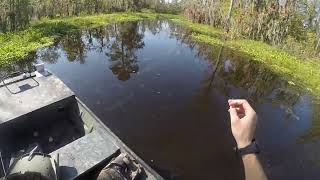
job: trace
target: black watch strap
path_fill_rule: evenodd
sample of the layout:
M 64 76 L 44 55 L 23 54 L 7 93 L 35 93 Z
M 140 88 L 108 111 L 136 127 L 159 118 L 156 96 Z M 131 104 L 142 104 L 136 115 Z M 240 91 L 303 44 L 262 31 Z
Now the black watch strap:
M 256 154 L 260 152 L 260 150 L 255 140 L 253 140 L 251 144 L 243 148 L 237 149 L 237 153 L 238 152 L 240 156 L 243 156 L 247 154 Z

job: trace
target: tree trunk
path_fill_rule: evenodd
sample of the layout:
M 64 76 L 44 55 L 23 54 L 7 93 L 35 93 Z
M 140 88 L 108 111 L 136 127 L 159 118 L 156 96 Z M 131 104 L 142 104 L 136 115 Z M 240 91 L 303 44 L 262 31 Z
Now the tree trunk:
M 227 16 L 226 22 L 225 25 L 226 32 L 229 32 L 230 27 L 231 17 L 232 13 L 235 0 L 230 0 L 230 4 L 229 9 Z

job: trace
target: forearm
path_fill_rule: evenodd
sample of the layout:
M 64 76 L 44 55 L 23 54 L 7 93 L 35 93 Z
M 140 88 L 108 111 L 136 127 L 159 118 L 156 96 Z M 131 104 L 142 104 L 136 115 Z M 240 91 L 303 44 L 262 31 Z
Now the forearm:
M 243 156 L 242 155 L 243 165 L 244 163 L 245 175 L 245 179 L 248 180 L 267 180 L 267 178 L 259 161 L 256 154 L 248 154 Z
M 230 117 L 231 123 L 231 130 L 234 137 L 237 143 L 237 147 L 239 151 L 239 153 L 242 157 L 243 162 L 245 171 L 245 180 L 268 180 L 259 161 L 255 153 L 258 153 L 259 151 L 257 144 L 253 140 L 257 122 L 257 115 L 253 108 L 250 105 L 247 100 L 241 99 L 237 100 L 233 99 L 228 100 Z

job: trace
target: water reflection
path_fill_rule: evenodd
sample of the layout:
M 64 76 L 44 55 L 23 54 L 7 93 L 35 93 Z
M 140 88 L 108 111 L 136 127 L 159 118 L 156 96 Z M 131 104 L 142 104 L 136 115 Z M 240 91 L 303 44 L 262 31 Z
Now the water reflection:
M 318 140 L 320 136 L 320 102 L 313 102 L 312 108 L 313 106 L 312 113 L 312 125 L 310 129 L 299 138 L 299 142 L 303 143 L 305 142 L 316 141 L 314 142 L 318 141 Z M 317 160 L 317 164 L 319 164 L 320 160 L 320 156 Z
M 228 179 L 241 179 L 243 176 L 239 162 L 231 151 L 233 142 L 228 131 L 229 125 L 225 104 L 227 98 L 248 98 L 258 111 L 261 120 L 257 135 L 262 142 L 262 146 L 267 154 L 262 154 L 263 163 L 272 177 L 288 177 L 287 171 L 294 172 L 298 179 L 305 176 L 300 167 L 309 167 L 302 169 L 309 172 L 308 177 L 319 177 L 318 169 L 309 162 L 320 158 L 315 150 L 320 146 L 316 144 L 310 144 L 310 140 L 318 140 L 320 136 L 319 115 L 320 109 L 318 104 L 302 91 L 257 62 L 251 60 L 246 56 L 226 47 L 212 46 L 195 42 L 191 39 L 190 31 L 178 25 L 161 20 L 113 24 L 105 27 L 75 32 L 64 37 L 53 46 L 39 50 L 31 56 L 47 63 L 49 68 L 71 87 L 88 105 L 106 123 L 129 145 L 146 160 L 155 159 L 155 166 L 169 178 L 196 179 L 199 175 L 205 179 L 212 179 L 216 177 Z M 302 145 L 296 142 L 302 138 Z M 212 173 L 212 169 L 220 170 Z M 137 78 L 131 78 L 135 73 Z
M 175 37 L 192 49 L 197 48 L 197 56 L 203 57 L 210 62 L 211 68 L 207 73 L 203 82 L 203 89 L 211 90 L 211 88 L 219 89 L 221 93 L 228 97 L 240 98 L 239 97 L 248 99 L 256 104 L 271 102 L 286 109 L 288 118 L 291 117 L 297 118 L 294 113 L 293 107 L 299 100 L 302 91 L 296 88 L 263 65 L 255 61 L 251 61 L 248 57 L 233 50 L 219 46 L 213 46 L 195 42 L 190 37 L 190 31 L 175 24 L 170 24 L 170 28 L 172 32 L 171 35 Z M 236 97 L 231 92 L 231 86 L 241 89 L 243 93 L 242 93 Z
M 137 22 L 129 23 L 116 24 L 111 26 L 111 32 L 114 38 L 108 42 L 106 55 L 110 58 L 111 63 L 110 68 L 112 70 L 113 74 L 117 75 L 119 80 L 125 81 L 129 79 L 131 73 L 138 73 L 139 68 L 137 61 L 136 51 L 144 47 L 143 36 L 143 32 L 139 32 L 139 28 Z
M 85 63 L 88 50 L 89 51 L 95 51 L 99 53 L 104 53 L 109 61 L 111 62 L 109 67 L 115 76 L 116 75 L 119 80 L 124 81 L 130 79 L 130 74 L 137 73 L 139 69 L 136 52 L 145 46 L 143 41 L 144 31 L 139 29 L 138 22 L 132 22 L 130 23 L 122 23 L 110 25 L 106 27 L 102 27 L 95 29 L 84 30 L 83 32 L 79 31 L 75 32 L 66 36 L 58 43 L 54 46 L 47 48 L 39 53 L 41 60 L 50 64 L 55 63 L 60 56 L 59 50 L 62 50 L 66 54 L 67 60 L 71 62 L 78 61 L 81 65 Z
M 78 31 L 75 32 L 68 35 L 64 38 L 61 41 L 60 46 L 61 44 L 61 49 L 66 53 L 67 57 L 70 62 L 77 61 L 81 64 L 84 64 L 85 62 L 86 55 L 88 44 L 85 43 L 82 38 L 83 35 L 82 32 Z
M 59 52 L 59 48 L 61 47 L 56 46 L 53 46 L 46 48 L 42 50 L 40 50 L 38 51 L 38 55 L 41 59 L 43 61 L 50 64 L 54 64 L 57 63 L 58 59 L 62 56 L 61 55 Z

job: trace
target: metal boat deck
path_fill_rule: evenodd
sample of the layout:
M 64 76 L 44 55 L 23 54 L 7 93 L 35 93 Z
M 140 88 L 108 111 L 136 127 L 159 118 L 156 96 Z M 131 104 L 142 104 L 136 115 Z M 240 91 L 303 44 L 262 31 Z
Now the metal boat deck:
M 28 148 L 28 145 L 35 143 L 39 144 L 43 147 L 43 151 L 53 156 L 59 155 L 59 165 L 60 179 L 91 179 L 93 172 L 97 171 L 107 164 L 112 158 L 123 152 L 127 153 L 141 164 L 145 170 L 145 174 L 142 179 L 163 179 L 137 156 L 96 117 L 75 95 L 64 83 L 55 76 L 51 74 L 42 75 L 36 72 L 34 77 L 25 79 L 22 76 L 13 78 L 0 83 L 0 151 L 5 163 L 5 169 L 9 166 L 10 160 L 19 150 Z M 0 169 L 0 179 L 4 174 Z
M 0 83 L 1 88 L 0 89 L 0 126 L 4 123 L 8 122 L 26 114 L 61 100 L 65 99 L 69 97 L 74 96 L 74 94 L 63 82 L 53 75 L 43 76 L 39 75 L 37 77 L 26 79 L 22 81 L 14 82 L 17 79 L 21 79 L 22 75 L 14 79 L 5 80 L 6 86 L 3 85 L 3 82 Z

